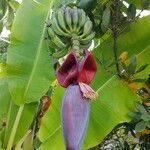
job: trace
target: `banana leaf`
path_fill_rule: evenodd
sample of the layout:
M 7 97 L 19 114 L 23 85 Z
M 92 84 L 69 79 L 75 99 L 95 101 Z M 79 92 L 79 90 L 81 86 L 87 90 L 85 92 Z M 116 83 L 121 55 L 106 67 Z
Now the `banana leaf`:
M 46 23 L 45 23 L 49 16 L 49 10 L 53 2 L 49 0 L 41 0 L 35 1 L 27 0 L 23 0 L 23 1 L 17 11 L 15 19 L 12 27 L 11 38 L 11 43 L 8 49 L 7 66 L 8 83 L 9 89 L 12 99 L 17 105 L 21 105 L 21 104 L 34 102 L 39 100 L 47 91 L 49 87 L 50 83 L 54 78 L 54 73 L 53 69 L 52 60 L 49 56 L 48 51 L 48 47 L 45 38 Z

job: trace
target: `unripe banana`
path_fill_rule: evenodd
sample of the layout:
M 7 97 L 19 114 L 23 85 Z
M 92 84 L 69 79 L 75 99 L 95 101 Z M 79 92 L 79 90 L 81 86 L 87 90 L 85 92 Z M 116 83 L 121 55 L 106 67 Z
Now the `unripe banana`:
M 64 8 L 60 9 L 59 9 L 57 14 L 58 16 L 58 22 L 61 28 L 66 32 L 70 34 L 70 31 L 67 29 L 66 24 L 64 18 L 65 20 L 65 16 L 63 15 L 65 15 L 65 11 L 62 9 Z
M 53 39 L 53 42 L 61 49 L 66 48 L 66 44 L 64 44 L 60 38 L 56 35 L 55 36 Z
M 94 37 L 95 36 L 95 32 L 93 32 L 85 38 L 80 40 L 81 42 L 81 44 L 86 44 L 90 42 Z
M 84 10 L 76 8 L 78 7 L 73 7 L 72 9 L 69 7 L 61 7 L 52 17 L 51 22 L 51 26 L 49 26 L 47 31 L 48 33 L 48 37 L 50 40 L 49 46 L 55 49 L 60 49 L 61 51 L 54 53 L 53 52 L 53 57 L 58 58 L 65 56 L 67 53 L 69 48 L 68 48 L 70 45 L 70 49 L 73 49 L 77 51 L 77 52 L 83 48 L 88 48 L 91 44 L 93 37 L 94 39 L 95 34 L 96 33 L 92 32 L 92 23 L 91 21 L 84 11 Z M 73 38 L 76 37 L 77 37 L 77 39 Z
M 90 42 L 86 44 L 82 44 L 79 46 L 83 49 L 87 49 L 91 46 L 92 42 L 91 40 Z
M 66 48 L 62 50 L 53 54 L 52 56 L 55 58 L 60 58 L 65 56 L 66 54 L 67 56 L 68 50 L 69 52 L 68 48 Z
M 52 41 L 54 40 L 50 40 L 49 43 L 49 47 L 56 49 L 60 48 Z
M 72 26 L 71 12 L 71 9 L 68 7 L 66 7 L 65 16 L 66 23 L 68 26 L 71 32 L 73 31 Z
M 61 36 L 71 37 L 70 36 L 70 35 L 63 31 L 60 27 L 56 19 L 56 14 L 55 17 L 53 18 L 52 25 L 52 29 L 55 31 L 53 32 L 57 32 L 55 33 Z
M 78 31 L 82 28 L 85 23 L 87 19 L 87 17 L 85 13 L 82 9 L 78 9 Z
M 55 34 L 53 30 L 51 29 L 53 28 L 48 28 L 47 31 L 49 37 L 52 38 L 56 35 Z
M 77 25 L 79 20 L 78 19 L 78 12 L 77 7 L 74 7 L 72 11 L 72 17 L 73 27 L 74 31 L 77 31 Z
M 93 24 L 92 26 L 92 22 L 88 19 L 85 24 L 84 26 L 83 33 L 81 36 L 81 38 L 83 38 L 88 35 L 89 35 L 92 30 Z

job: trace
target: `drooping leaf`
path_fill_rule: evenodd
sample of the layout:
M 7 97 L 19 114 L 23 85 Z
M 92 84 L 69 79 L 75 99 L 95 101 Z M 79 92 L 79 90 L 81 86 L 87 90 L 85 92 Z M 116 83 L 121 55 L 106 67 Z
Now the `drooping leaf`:
M 51 4 L 51 1 L 47 0 L 32 1 L 30 0 L 23 0 L 23 1 L 18 10 L 16 16 L 12 29 L 11 38 L 11 43 L 8 49 L 8 57 L 7 61 L 8 69 L 7 68 L 8 76 L 8 81 L 10 93 L 14 102 L 19 105 L 24 103 L 28 103 L 38 101 L 41 97 L 41 96 L 45 94 L 48 89 L 51 80 L 53 80 L 54 76 L 51 60 L 48 55 L 48 48 L 44 39 L 45 37 L 45 32 L 46 26 L 45 22 L 48 17 Z

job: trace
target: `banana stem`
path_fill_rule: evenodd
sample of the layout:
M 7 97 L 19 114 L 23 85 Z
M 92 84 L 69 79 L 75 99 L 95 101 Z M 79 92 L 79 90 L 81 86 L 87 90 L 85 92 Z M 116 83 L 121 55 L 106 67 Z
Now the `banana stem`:
M 73 34 L 72 37 L 72 48 L 76 53 L 78 58 L 79 56 L 80 58 L 80 56 L 82 53 L 80 47 L 79 37 L 75 34 Z
M 116 69 L 118 74 L 120 74 L 119 66 L 118 62 L 117 53 L 117 43 L 118 29 L 119 16 L 118 11 L 119 13 L 120 6 L 118 0 L 113 0 L 113 5 L 112 20 L 112 27 L 113 35 L 114 43 L 113 48 L 114 58 L 116 62 Z
M 15 121 L 12 129 L 8 143 L 7 148 L 6 150 L 11 150 L 13 145 L 14 140 L 16 133 L 20 120 L 24 107 L 24 105 L 21 105 L 19 108 Z

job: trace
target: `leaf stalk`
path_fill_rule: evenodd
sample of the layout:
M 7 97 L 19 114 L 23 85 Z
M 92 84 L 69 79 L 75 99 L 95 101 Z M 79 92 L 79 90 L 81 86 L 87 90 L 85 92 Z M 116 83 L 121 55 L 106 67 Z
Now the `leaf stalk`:
M 24 105 L 21 105 L 19 108 L 15 121 L 12 129 L 8 143 L 7 148 L 6 150 L 11 150 L 12 146 L 13 148 L 13 144 L 15 137 L 16 133 L 20 120 L 24 107 Z

